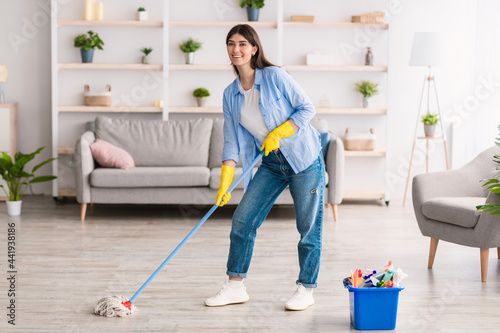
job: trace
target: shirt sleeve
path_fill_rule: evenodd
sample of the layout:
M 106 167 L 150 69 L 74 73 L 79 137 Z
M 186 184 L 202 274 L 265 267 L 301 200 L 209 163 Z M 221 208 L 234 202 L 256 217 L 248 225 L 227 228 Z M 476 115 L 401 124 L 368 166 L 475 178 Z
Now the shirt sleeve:
M 299 84 L 283 69 L 276 70 L 276 82 L 278 87 L 284 96 L 291 104 L 293 108 L 293 111 L 290 117 L 299 128 L 306 126 L 315 115 L 316 113 L 314 106 L 305 92 Z
M 224 93 L 223 102 L 224 124 L 223 126 L 224 142 L 222 158 L 222 161 L 227 160 L 233 160 L 238 164 L 239 158 L 239 148 L 237 135 L 232 116 L 230 109 L 230 107 L 226 93 Z

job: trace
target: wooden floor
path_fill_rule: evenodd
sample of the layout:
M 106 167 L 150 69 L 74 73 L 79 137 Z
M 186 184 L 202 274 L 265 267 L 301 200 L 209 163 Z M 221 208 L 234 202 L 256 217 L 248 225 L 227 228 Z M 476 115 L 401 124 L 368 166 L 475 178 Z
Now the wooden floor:
M 349 295 L 340 282 L 355 268 L 382 268 L 390 259 L 410 276 L 404 282 L 406 289 L 400 293 L 397 326 L 398 332 L 498 332 L 500 325 L 500 264 L 494 251 L 490 251 L 488 283 L 480 283 L 479 250 L 440 241 L 433 270 L 427 270 L 429 240 L 420 234 L 410 205 L 404 208 L 396 201 L 388 207 L 377 203 L 346 203 L 339 207 L 340 220 L 336 224 L 329 209 L 325 216 L 322 264 L 313 307 L 301 312 L 284 312 L 284 303 L 293 293 L 298 272 L 296 249 L 298 235 L 294 223 L 293 207 L 276 207 L 259 231 L 249 276 L 246 282 L 251 299 L 245 304 L 215 308 L 204 307 L 203 300 L 217 292 L 224 281 L 232 207 L 224 207 L 216 212 L 139 297 L 134 303 L 140 310 L 132 316 L 124 318 L 106 318 L 92 315 L 90 311 L 100 297 L 116 294 L 131 297 L 135 292 L 202 217 L 209 207 L 109 206 L 89 207 L 85 224 L 79 221 L 80 206 L 74 203 L 55 205 L 50 197 L 25 197 L 22 216 L 16 219 L 7 217 L 5 203 L 0 203 L 1 270 L 7 275 L 7 221 L 17 223 L 17 290 L 16 327 L 8 326 L 6 314 L 8 285 L 5 277 L 0 280 L 1 332 L 9 331 L 24 332 L 322 332 L 344 332 L 354 330 L 349 321 Z M 384 313 L 384 308 L 374 308 L 373 313 Z

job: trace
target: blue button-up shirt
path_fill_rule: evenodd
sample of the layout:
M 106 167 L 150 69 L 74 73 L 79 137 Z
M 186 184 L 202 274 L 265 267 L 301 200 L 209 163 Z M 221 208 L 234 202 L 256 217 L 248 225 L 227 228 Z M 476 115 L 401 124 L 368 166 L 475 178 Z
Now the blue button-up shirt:
M 280 140 L 280 150 L 283 154 L 295 173 L 299 173 L 309 167 L 316 159 L 320 153 L 321 149 L 319 133 L 315 130 L 309 122 L 315 116 L 315 108 L 303 90 L 286 71 L 278 67 L 267 67 L 263 69 L 256 69 L 254 87 L 260 91 L 259 107 L 267 127 L 270 132 L 290 118 L 299 128 L 294 135 Z M 241 153 L 243 169 L 247 167 L 260 152 L 260 146 L 256 138 L 240 124 L 240 117 L 244 96 L 238 77 L 224 90 L 223 101 L 224 125 L 224 143 L 222 160 L 233 160 L 238 162 Z M 252 178 L 251 173 L 245 179 L 245 190 Z

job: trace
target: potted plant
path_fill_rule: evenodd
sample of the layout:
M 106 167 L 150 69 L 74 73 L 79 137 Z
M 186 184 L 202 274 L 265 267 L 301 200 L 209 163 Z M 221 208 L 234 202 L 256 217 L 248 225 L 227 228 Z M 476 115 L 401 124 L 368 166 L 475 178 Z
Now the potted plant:
M 142 63 L 145 64 L 150 64 L 149 55 L 153 50 L 152 48 L 144 48 L 140 50 L 144 55 L 142 57 Z
M 137 19 L 140 21 L 147 21 L 148 19 L 148 14 L 144 7 L 139 7 L 138 10 L 137 15 Z
M 30 173 L 25 172 L 24 168 L 27 163 L 34 159 L 34 157 L 42 151 L 45 147 L 42 147 L 29 154 L 15 153 L 14 162 L 7 153 L 2 153 L 0 156 L 0 175 L 6 183 L 8 188 L 8 192 L 2 184 L 0 186 L 7 195 L 9 199 L 7 202 L 8 215 L 15 216 L 20 215 L 22 201 L 21 198 L 24 192 L 30 184 L 38 183 L 52 180 L 56 178 L 55 176 L 41 176 L 35 177 L 34 173 L 41 167 L 56 159 L 55 158 L 51 158 L 35 166 Z
M 264 5 L 265 0 L 239 0 L 239 6 L 242 8 L 247 7 L 247 13 L 248 21 L 258 21 L 260 8 L 263 8 L 265 4 Z
M 356 91 L 360 92 L 363 96 L 363 108 L 367 108 L 369 104 L 369 99 L 378 93 L 378 88 L 377 90 L 378 84 L 368 81 L 363 81 L 360 83 L 356 83 Z
M 209 91 L 205 88 L 198 88 L 193 91 L 193 96 L 196 98 L 198 106 L 201 107 L 205 106 L 206 104 L 207 97 L 211 96 L 210 95 Z
M 494 193 L 500 197 L 500 172 L 496 171 L 492 178 L 483 180 L 482 186 L 487 188 L 490 192 Z M 483 213 L 488 213 L 495 216 L 500 216 L 500 205 L 493 202 L 483 205 L 479 205 L 475 208 Z M 495 144 L 500 148 L 500 124 L 498 127 L 498 133 L 495 139 Z M 493 161 L 500 165 L 500 155 L 493 155 Z
M 202 43 L 189 37 L 188 39 L 182 42 L 179 46 L 182 52 L 184 52 L 185 56 L 185 63 L 188 64 L 193 64 L 194 62 L 194 52 L 201 48 L 202 44 Z
M 103 50 L 104 42 L 100 38 L 98 34 L 94 34 L 91 30 L 87 32 L 88 36 L 84 34 L 79 35 L 74 38 L 74 47 L 82 49 L 81 50 L 82 63 L 92 63 L 94 50 L 96 48 Z
M 435 132 L 436 124 L 437 124 L 439 119 L 438 118 L 437 114 L 432 114 L 428 111 L 422 118 L 421 120 L 424 125 L 424 130 L 426 138 L 427 137 L 433 137 Z

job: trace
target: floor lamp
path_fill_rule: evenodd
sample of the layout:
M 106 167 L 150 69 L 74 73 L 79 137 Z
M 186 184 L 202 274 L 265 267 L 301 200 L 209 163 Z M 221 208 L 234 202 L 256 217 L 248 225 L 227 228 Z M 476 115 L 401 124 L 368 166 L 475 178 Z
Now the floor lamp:
M 427 99 L 427 111 L 430 110 L 431 88 L 434 93 L 442 135 L 444 146 L 447 169 L 449 169 L 449 165 L 447 149 L 446 136 L 443 124 L 443 119 L 441 115 L 435 78 L 431 73 L 431 68 L 442 63 L 444 49 L 443 46 L 443 41 L 439 34 L 431 32 L 417 32 L 414 37 L 410 61 L 410 66 L 424 66 L 428 67 L 428 73 L 424 78 L 414 134 L 413 142 L 406 185 L 403 202 L 403 207 L 405 204 L 410 177 L 414 151 L 417 139 L 426 139 L 426 172 L 428 172 L 428 147 L 430 139 L 442 139 L 437 137 L 417 137 L 417 132 L 420 122 L 422 105 L 425 94 Z
M 6 102 L 4 90 L 4 82 L 6 82 L 8 77 L 8 67 L 5 65 L 0 65 L 0 104 L 5 104 Z

